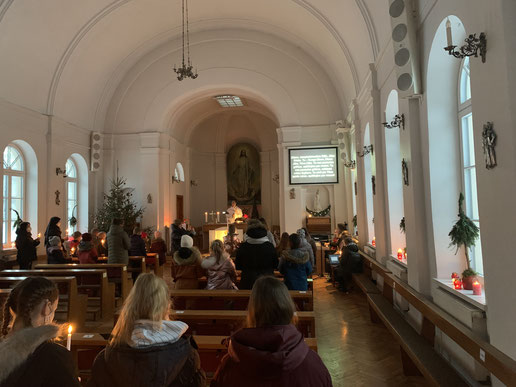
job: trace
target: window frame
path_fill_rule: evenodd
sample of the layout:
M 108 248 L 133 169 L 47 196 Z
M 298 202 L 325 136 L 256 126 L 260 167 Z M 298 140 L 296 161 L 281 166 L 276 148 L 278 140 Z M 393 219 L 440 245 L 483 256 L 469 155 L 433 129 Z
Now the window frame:
M 67 169 L 68 163 L 71 163 L 73 165 L 75 172 L 75 177 L 71 177 L 67 175 L 65 178 L 65 186 L 66 218 L 66 223 L 69 235 L 72 235 L 76 230 L 77 232 L 78 224 L 73 226 L 69 223 L 73 213 L 73 209 L 75 206 L 77 207 L 76 212 L 77 213 L 79 208 L 79 199 L 78 195 L 79 191 L 79 181 L 78 168 L 76 163 L 70 156 L 66 162 L 65 170 L 69 170 Z M 70 200 L 69 190 L 69 183 L 73 183 L 71 182 L 75 183 L 75 200 Z M 74 201 L 74 207 L 73 206 L 70 214 L 69 210 L 69 202 Z M 76 217 L 78 219 L 77 214 Z

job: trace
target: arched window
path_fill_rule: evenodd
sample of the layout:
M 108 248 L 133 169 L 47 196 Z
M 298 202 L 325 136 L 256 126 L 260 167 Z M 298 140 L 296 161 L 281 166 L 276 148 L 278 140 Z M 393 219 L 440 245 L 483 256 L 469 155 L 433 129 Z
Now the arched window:
M 176 165 L 175 172 L 174 172 L 176 180 L 176 181 L 180 182 L 184 182 L 185 181 L 184 170 L 182 165 L 179 161 Z
M 373 192 L 372 187 L 372 171 L 371 154 L 367 154 L 369 155 L 364 156 L 364 167 L 365 183 L 366 203 L 367 221 L 368 237 L 369 243 L 372 243 L 375 237 L 374 222 Z M 364 146 L 367 146 L 371 144 L 370 138 L 370 134 L 369 123 L 367 123 L 364 133 Z
M 471 102 L 470 67 L 469 57 L 466 57 L 463 61 L 460 71 L 459 81 L 458 104 L 458 116 L 460 132 L 460 146 L 462 177 L 462 188 L 465 198 L 465 209 L 466 215 L 472 219 L 478 227 L 480 225 L 479 218 L 477 192 L 476 169 L 475 161 L 474 142 L 473 117 Z M 481 242 L 480 237 L 475 246 L 470 249 L 470 255 L 471 265 L 473 269 L 483 275 Z
M 66 205 L 67 205 L 66 210 L 67 228 L 71 234 L 77 230 L 77 225 L 75 222 L 71 222 L 72 217 L 77 218 L 78 194 L 78 179 L 77 168 L 74 161 L 70 157 L 66 163 Z
M 14 144 L 10 144 L 4 149 L 3 156 L 3 232 L 2 239 L 4 246 L 9 247 L 11 243 L 15 241 L 16 235 L 14 228 L 14 224 L 17 219 L 16 213 L 11 210 L 16 210 L 21 218 L 23 219 L 25 211 L 25 163 L 21 152 Z

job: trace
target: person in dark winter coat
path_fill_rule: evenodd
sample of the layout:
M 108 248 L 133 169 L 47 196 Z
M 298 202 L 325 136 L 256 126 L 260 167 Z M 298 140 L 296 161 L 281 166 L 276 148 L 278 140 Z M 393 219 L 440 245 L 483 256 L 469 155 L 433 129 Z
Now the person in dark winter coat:
M 247 321 L 247 327 L 233 334 L 230 339 L 228 352 L 222 360 L 211 383 L 211 387 L 315 387 L 332 387 L 331 376 L 319 356 L 307 346 L 302 335 L 292 323 L 295 322 L 295 306 L 285 285 L 274 277 L 262 277 L 255 282 L 249 302 Z
M 48 264 L 64 264 L 69 262 L 64 255 L 61 244 L 61 239 L 57 236 L 51 236 L 49 240 L 49 245 L 47 249 L 47 260 Z
M 297 233 L 300 237 L 300 249 L 305 250 L 309 255 L 310 262 L 312 266 L 313 267 L 314 267 L 315 261 L 314 251 L 313 251 L 312 247 L 307 240 L 306 237 L 304 229 L 301 229 L 297 230 Z
M 44 238 L 44 243 L 45 247 L 49 247 L 49 241 L 50 237 L 54 236 L 58 236 L 61 240 L 63 243 L 62 233 L 60 227 L 61 223 L 59 217 L 52 217 L 50 220 L 44 235 L 45 239 Z
M 180 248 L 175 252 L 174 252 L 171 269 L 171 276 L 175 284 L 175 289 L 199 289 L 199 278 L 203 277 L 205 273 L 201 266 L 201 254 L 197 247 L 193 247 L 193 239 L 187 235 L 183 235 L 181 239 Z
M 170 299 L 168 286 L 164 280 L 151 273 L 144 273 L 139 276 L 124 304 L 108 346 L 96 357 L 92 370 L 92 375 L 87 387 L 145 387 L 149 386 L 192 387 L 204 387 L 206 382 L 204 371 L 200 367 L 200 360 L 196 345 L 192 338 L 184 336 L 189 326 L 181 321 L 168 321 Z
M 31 226 L 29 222 L 22 222 L 16 231 L 17 237 L 15 242 L 17 250 L 17 261 L 19 265 L 21 270 L 31 270 L 33 261 L 37 260 L 37 252 L 36 248 L 40 243 L 40 239 L 38 238 L 34 240 L 31 233 Z
M 171 236 L 172 246 L 172 252 L 176 252 L 180 249 L 181 239 L 183 235 L 187 235 L 191 237 L 192 237 L 196 234 L 190 230 L 184 228 L 183 223 L 181 219 L 176 219 L 172 225 L 172 232 Z
M 57 325 L 51 325 L 58 302 L 58 290 L 54 283 L 43 277 L 29 277 L 17 284 L 10 293 L 3 310 L 3 320 L 0 344 L 0 387 L 52 387 L 56 386 L 73 387 L 80 386 L 75 373 L 75 368 L 71 354 L 66 348 L 52 341 L 59 336 L 60 329 Z
M 267 231 L 259 221 L 255 221 L 249 223 L 244 239 L 244 243 L 241 244 L 237 252 L 235 261 L 236 269 L 242 271 L 241 276 L 240 289 L 251 289 L 254 283 L 260 276 L 267 275 L 273 275 L 278 266 L 278 258 L 276 250 L 267 237 Z
M 78 257 L 81 264 L 94 264 L 97 262 L 98 256 L 97 252 L 93 244 L 92 235 L 88 233 L 84 233 L 80 242 L 78 246 Z
M 236 278 L 237 276 L 235 266 L 232 260 L 224 250 L 224 246 L 221 240 L 214 240 L 210 247 L 211 256 L 202 260 L 201 267 L 207 271 L 207 284 L 206 289 L 210 290 L 217 289 L 238 289 L 235 284 Z
M 114 218 L 112 222 L 110 229 L 107 235 L 107 242 L 109 254 L 108 257 L 108 263 L 119 263 L 128 264 L 129 258 L 128 250 L 130 246 L 130 241 L 128 236 L 123 227 L 123 220 Z
M 133 235 L 131 235 L 130 240 L 129 256 L 146 256 L 146 249 L 145 242 L 142 237 L 141 234 L 142 234 L 141 230 L 137 227 L 133 229 Z
M 362 260 L 362 256 L 360 255 L 358 246 L 356 245 L 351 237 L 346 237 L 343 242 L 345 246 L 343 247 L 342 252 L 337 269 L 336 279 L 339 283 L 339 290 L 347 292 L 349 286 L 352 282 L 352 273 L 361 273 L 363 269 Z
M 153 253 L 157 253 L 158 255 L 159 263 L 160 267 L 166 263 L 166 259 L 167 247 L 165 242 L 162 238 L 161 232 L 159 231 L 155 231 L 154 235 L 154 239 L 151 244 L 150 248 L 150 252 Z
M 298 234 L 292 234 L 289 236 L 290 244 L 290 250 L 285 250 L 283 251 L 280 259 L 279 268 L 280 273 L 284 275 L 284 282 L 288 289 L 291 290 L 306 291 L 308 288 L 307 278 L 312 272 L 312 266 L 310 262 L 308 253 L 304 250 L 300 249 L 301 240 Z

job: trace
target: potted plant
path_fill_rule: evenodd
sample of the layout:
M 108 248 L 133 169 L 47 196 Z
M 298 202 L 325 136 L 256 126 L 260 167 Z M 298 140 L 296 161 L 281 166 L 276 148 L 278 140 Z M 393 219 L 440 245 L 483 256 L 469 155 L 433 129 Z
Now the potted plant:
M 469 248 L 474 246 L 479 236 L 479 229 L 476 225 L 464 212 L 463 207 L 464 197 L 462 193 L 460 193 L 459 200 L 459 209 L 458 220 L 453 227 L 449 234 L 450 240 L 451 240 L 450 247 L 452 246 L 456 247 L 456 254 L 462 246 L 464 246 L 466 259 L 467 269 L 462 274 L 463 287 L 467 290 L 473 290 L 472 284 L 476 279 L 477 274 L 471 267 L 469 256 Z
M 71 227 L 75 227 L 77 224 L 77 218 L 75 216 L 75 211 L 77 207 L 77 205 L 73 206 L 72 215 L 70 219 L 69 218 L 69 223 Z

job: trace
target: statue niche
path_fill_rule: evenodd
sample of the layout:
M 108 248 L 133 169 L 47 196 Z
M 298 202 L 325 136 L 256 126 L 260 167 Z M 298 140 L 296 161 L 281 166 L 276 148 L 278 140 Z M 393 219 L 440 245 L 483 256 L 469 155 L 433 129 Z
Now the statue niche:
M 255 147 L 249 144 L 243 143 L 232 146 L 227 155 L 227 173 L 228 195 L 228 203 L 234 200 L 239 204 L 261 204 L 261 179 L 260 156 Z

